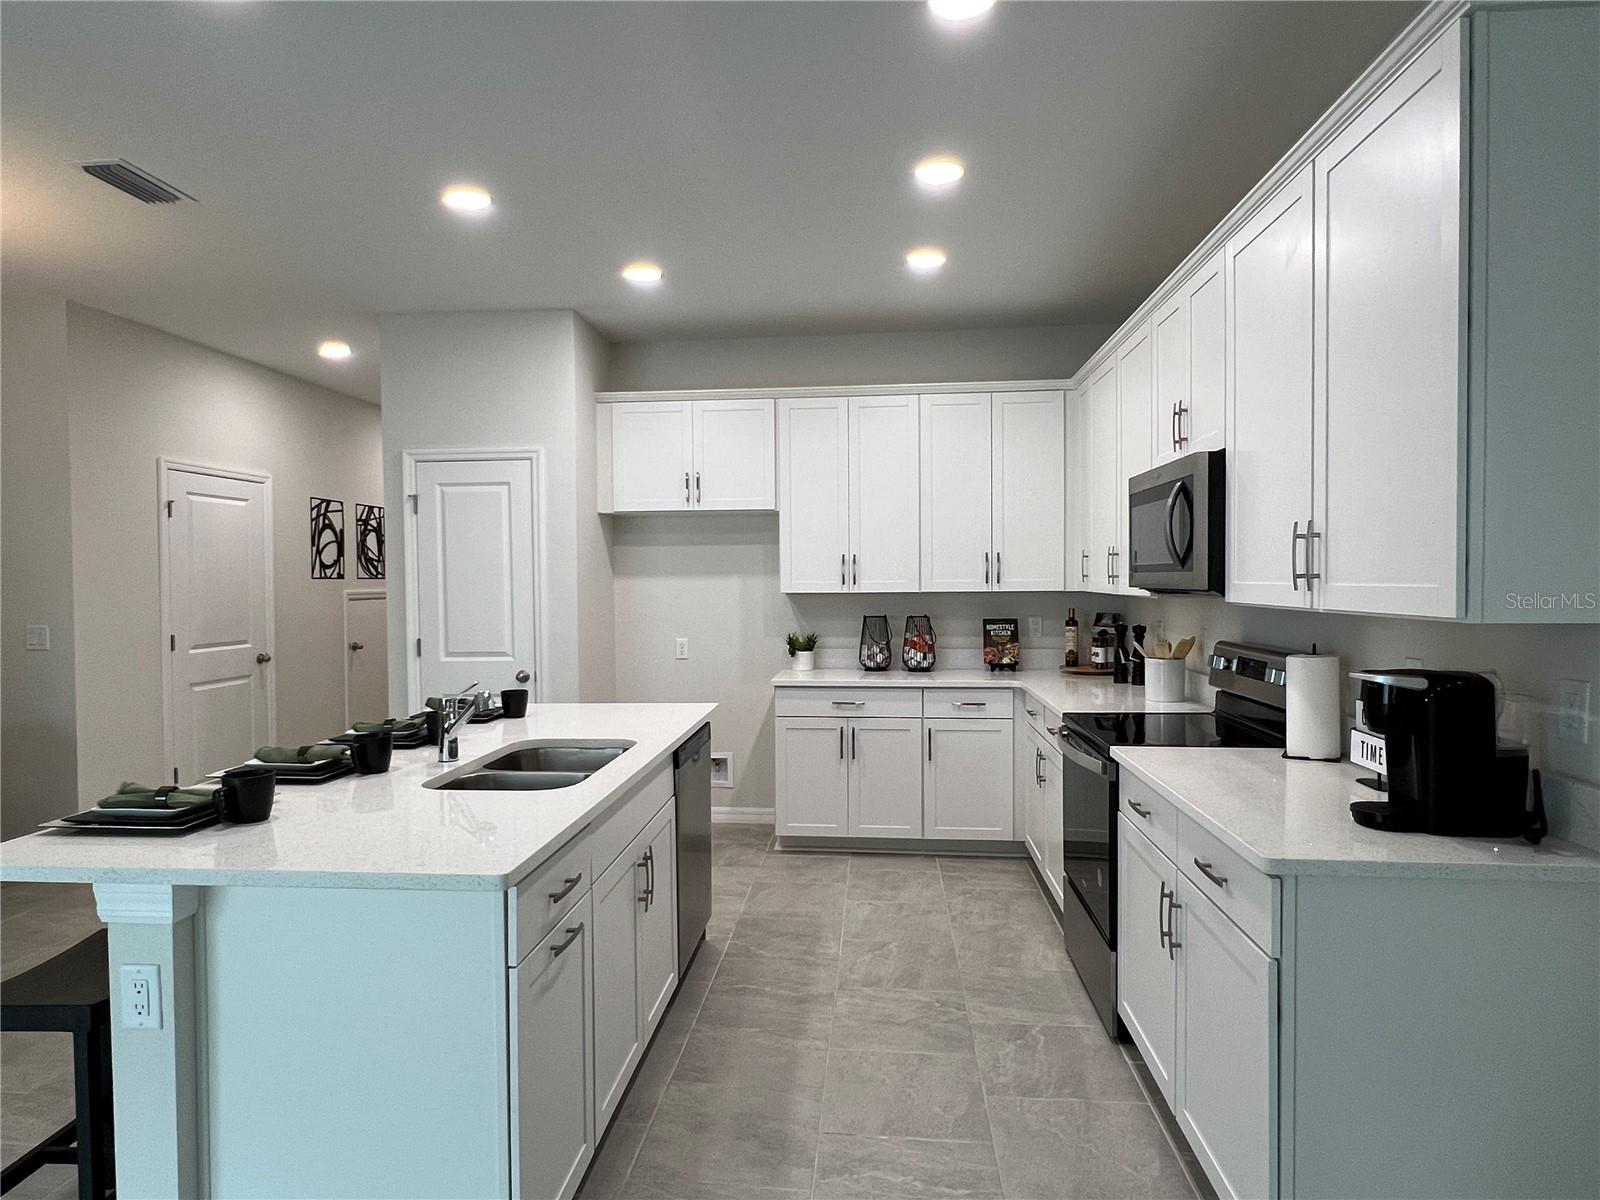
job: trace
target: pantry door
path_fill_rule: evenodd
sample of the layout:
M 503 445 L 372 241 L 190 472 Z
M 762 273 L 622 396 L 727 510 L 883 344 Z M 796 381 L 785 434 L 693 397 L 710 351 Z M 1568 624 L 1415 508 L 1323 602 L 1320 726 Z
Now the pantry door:
M 160 461 L 162 636 L 166 778 L 186 784 L 249 758 L 257 747 L 275 738 L 272 662 L 273 637 L 271 484 L 268 476 Z

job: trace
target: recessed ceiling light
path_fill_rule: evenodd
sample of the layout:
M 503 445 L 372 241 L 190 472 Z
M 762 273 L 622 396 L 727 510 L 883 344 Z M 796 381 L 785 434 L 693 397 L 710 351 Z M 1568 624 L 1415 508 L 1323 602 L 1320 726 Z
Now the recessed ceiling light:
M 480 186 L 469 184 L 453 184 L 442 191 L 439 202 L 445 207 L 457 212 L 468 213 L 480 213 L 490 208 L 493 202 L 490 193 Z
M 336 340 L 329 340 L 321 342 L 317 351 L 320 357 L 328 360 L 339 361 L 349 359 L 353 353 L 351 346 L 347 342 Z
M 663 272 L 660 266 L 652 262 L 644 261 L 638 261 L 627 264 L 620 273 L 625 280 L 637 286 L 649 286 L 657 284 L 661 281 Z
M 964 164 L 958 159 L 950 156 L 933 156 L 922 160 L 914 166 L 913 173 L 918 182 L 927 187 L 934 188 L 943 188 L 951 186 L 962 178 L 965 172 Z
M 946 263 L 947 257 L 943 250 L 935 247 L 919 247 L 908 252 L 905 257 L 906 264 L 912 271 L 925 274 L 937 271 Z
M 933 15 L 945 21 L 958 22 L 969 21 L 986 13 L 994 6 L 995 0 L 928 0 L 928 6 Z

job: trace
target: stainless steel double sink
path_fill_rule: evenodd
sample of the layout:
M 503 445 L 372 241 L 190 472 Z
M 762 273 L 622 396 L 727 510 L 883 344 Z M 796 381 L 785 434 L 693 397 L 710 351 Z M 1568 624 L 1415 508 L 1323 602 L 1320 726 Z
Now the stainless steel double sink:
M 634 742 L 626 740 L 540 739 L 523 743 L 463 774 L 427 781 L 426 787 L 446 790 L 540 791 L 572 787 L 634 746 Z

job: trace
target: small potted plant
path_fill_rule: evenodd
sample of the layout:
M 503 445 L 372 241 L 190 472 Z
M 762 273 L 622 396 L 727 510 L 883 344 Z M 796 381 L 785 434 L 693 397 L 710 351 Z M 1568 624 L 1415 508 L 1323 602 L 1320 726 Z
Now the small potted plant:
M 818 639 L 816 633 L 791 633 L 785 637 L 789 655 L 794 659 L 793 670 L 800 672 L 807 672 L 815 669 L 815 650 Z

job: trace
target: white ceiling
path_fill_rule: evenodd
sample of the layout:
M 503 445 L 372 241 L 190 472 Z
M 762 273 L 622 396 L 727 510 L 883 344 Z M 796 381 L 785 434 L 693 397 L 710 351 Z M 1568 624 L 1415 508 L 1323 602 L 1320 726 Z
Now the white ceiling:
M 49 285 L 75 299 L 371 400 L 378 397 L 376 313 L 439 310 L 575 308 L 612 339 L 1117 321 L 1141 300 L 1419 9 L 1411 3 L 1002 3 L 974 29 L 940 27 L 919 3 L 11 3 L 0 6 L 0 111 L 3 263 L 8 276 Z M 145 206 L 83 175 L 72 162 L 122 156 L 199 198 L 194 206 Z M 970 173 L 955 194 L 929 198 L 910 183 L 909 165 L 933 150 L 965 157 Z M 490 217 L 466 221 L 437 207 L 439 187 L 460 178 L 484 183 L 497 198 Z M 932 280 L 909 276 L 901 255 L 924 241 L 945 246 L 950 264 Z M 667 271 L 661 288 L 641 293 L 617 278 L 623 262 L 655 257 Z M 343 366 L 320 362 L 313 349 L 326 336 L 351 341 L 357 357 Z

